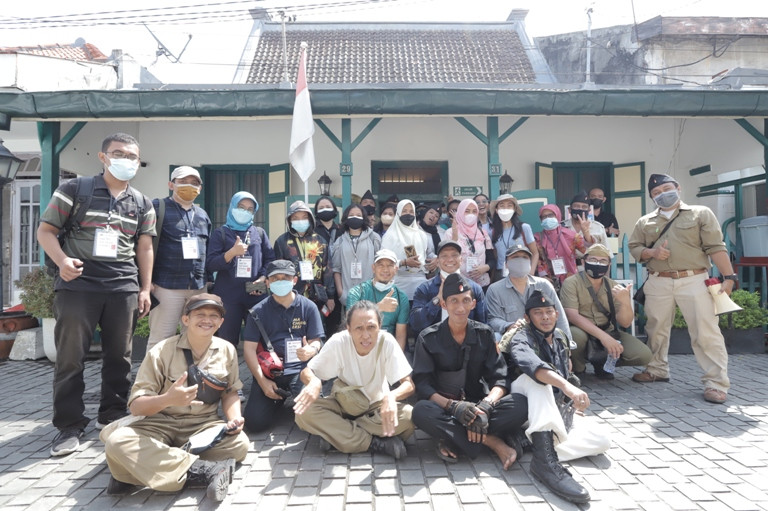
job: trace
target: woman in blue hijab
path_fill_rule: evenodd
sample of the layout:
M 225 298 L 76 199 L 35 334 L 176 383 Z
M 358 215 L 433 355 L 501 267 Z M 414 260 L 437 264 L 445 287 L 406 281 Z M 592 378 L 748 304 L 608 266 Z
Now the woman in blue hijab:
M 217 272 L 212 292 L 221 297 L 226 311 L 224 322 L 220 328 L 217 335 L 237 346 L 239 342 L 241 326 L 251 308 L 257 303 L 268 296 L 265 280 L 265 269 L 268 263 L 275 259 L 273 248 L 264 229 L 253 225 L 253 217 L 260 206 L 253 195 L 243 190 L 233 194 L 228 210 L 225 225 L 215 229 L 210 238 L 206 268 L 209 274 Z

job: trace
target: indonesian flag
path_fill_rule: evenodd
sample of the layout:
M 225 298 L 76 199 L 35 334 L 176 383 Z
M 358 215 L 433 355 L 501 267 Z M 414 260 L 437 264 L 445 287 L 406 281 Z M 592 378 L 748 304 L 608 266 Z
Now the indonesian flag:
M 316 169 L 313 144 L 314 127 L 309 92 L 306 79 L 306 54 L 307 42 L 301 42 L 300 60 L 296 88 L 296 95 L 293 113 L 289 155 L 290 163 L 305 183 Z

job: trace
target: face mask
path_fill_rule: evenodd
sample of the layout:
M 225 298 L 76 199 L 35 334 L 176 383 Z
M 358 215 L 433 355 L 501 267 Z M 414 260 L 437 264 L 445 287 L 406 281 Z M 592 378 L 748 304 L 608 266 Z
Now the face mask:
M 367 205 L 365 206 L 363 206 L 363 208 L 367 216 L 373 216 L 375 213 L 375 206 Z
M 387 226 L 391 225 L 394 219 L 394 215 L 382 215 L 380 219 L 382 224 Z
M 388 291 L 393 287 L 394 283 L 394 281 L 386 282 L 388 283 L 383 283 L 376 281 L 375 280 L 374 285 L 374 286 L 378 291 L 383 292 Z
M 514 216 L 515 212 L 514 210 L 506 209 L 501 209 L 496 211 L 499 217 L 503 222 L 507 222 L 510 221 L 513 216 Z
M 336 217 L 337 213 L 336 209 L 328 208 L 323 208 L 318 211 L 316 216 L 322 221 L 331 221 Z
M 661 208 L 669 208 L 675 205 L 679 200 L 679 194 L 677 189 L 663 192 L 657 196 L 653 199 L 656 204 Z
M 450 218 L 447 213 L 442 213 L 440 217 L 440 223 L 445 223 L 449 221 L 450 219 Z
M 139 165 L 139 161 L 134 161 L 127 159 L 111 159 L 108 169 L 111 174 L 117 179 L 121 181 L 130 181 L 136 174 Z
M 605 265 L 594 263 L 585 262 L 585 271 L 587 275 L 595 279 L 602 278 L 607 272 L 609 268 L 609 265 Z
M 543 219 L 541 222 L 542 228 L 545 230 L 552 230 L 556 229 L 559 224 L 556 218 L 554 217 L 550 217 Z
M 401 215 L 400 218 L 401 223 L 407 226 L 411 226 L 415 219 L 415 215 L 411 215 L 407 214 L 409 215 Z
M 464 219 L 464 223 L 467 225 L 476 225 L 478 217 L 474 214 L 466 214 Z
M 270 283 L 269 288 L 272 293 L 277 296 L 286 296 L 292 291 L 293 287 L 293 282 L 290 280 L 278 280 Z
M 310 225 L 310 221 L 307 219 L 300 220 L 291 220 L 291 227 L 298 233 L 303 234 L 309 229 Z
M 347 220 L 347 225 L 349 229 L 357 230 L 362 228 L 364 224 L 364 222 L 363 218 L 359 217 L 348 217 Z
M 588 210 L 576 209 L 571 209 L 571 215 L 582 219 L 586 218 L 587 214 L 588 214 Z
M 528 275 L 531 269 L 531 261 L 527 258 L 523 258 L 517 257 L 509 259 L 506 263 L 506 266 L 509 271 L 509 276 L 516 278 L 524 277 L 524 276 Z
M 594 199 L 590 199 L 589 203 L 596 209 L 598 209 L 602 207 L 604 200 L 605 199 L 600 199 L 596 198 Z
M 176 194 L 181 200 L 189 202 L 193 201 L 200 193 L 200 189 L 198 186 L 190 184 L 174 184 L 174 190 Z
M 243 209 L 237 208 L 232 211 L 232 215 L 235 221 L 239 224 L 243 225 L 252 222 L 253 217 L 253 213 Z

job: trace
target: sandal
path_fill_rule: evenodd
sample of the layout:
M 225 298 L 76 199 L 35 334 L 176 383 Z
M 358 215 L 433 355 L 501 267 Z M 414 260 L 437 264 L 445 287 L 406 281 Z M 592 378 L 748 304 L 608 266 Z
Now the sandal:
M 436 455 L 442 460 L 447 463 L 454 464 L 458 462 L 458 457 L 452 457 L 449 453 L 455 454 L 455 449 L 449 441 L 445 440 L 439 440 L 437 444 L 436 451 Z

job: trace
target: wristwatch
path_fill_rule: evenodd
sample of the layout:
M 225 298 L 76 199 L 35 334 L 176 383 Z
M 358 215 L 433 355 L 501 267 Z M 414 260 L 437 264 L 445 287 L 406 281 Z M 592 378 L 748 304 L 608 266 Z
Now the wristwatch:
M 739 280 L 738 275 L 739 274 L 733 274 L 731 275 L 723 276 L 722 278 L 725 280 L 731 280 L 736 282 Z

